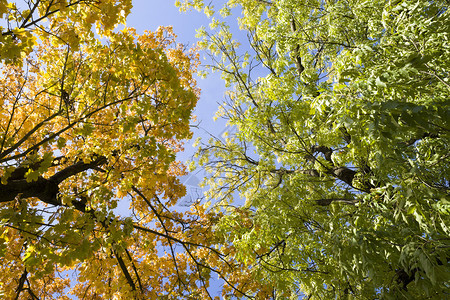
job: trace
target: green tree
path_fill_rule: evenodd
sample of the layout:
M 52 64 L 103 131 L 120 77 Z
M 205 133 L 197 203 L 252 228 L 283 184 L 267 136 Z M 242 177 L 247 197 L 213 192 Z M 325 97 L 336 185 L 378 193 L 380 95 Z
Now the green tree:
M 217 14 L 212 5 L 204 6 L 203 1 L 187 1 L 178 4 L 184 9 L 194 7 L 213 17 L 209 30 L 200 29 L 201 46 L 211 54 L 213 70 L 220 72 L 229 89 L 217 115 L 226 118 L 237 133 L 201 144 L 198 151 L 199 164 L 211 173 L 204 183 L 209 187 L 208 196 L 217 201 L 215 207 L 225 213 L 216 227 L 222 245 L 232 245 L 234 257 L 247 265 L 253 279 L 271 287 L 265 290 L 249 285 L 246 291 L 260 299 L 296 297 L 303 293 L 312 299 L 443 299 L 449 296 L 450 267 L 450 198 L 450 144 L 450 97 L 450 18 L 447 1 L 405 1 L 235 0 L 226 2 Z M 242 11 L 238 26 L 248 35 L 248 41 L 235 40 L 226 22 L 232 11 Z

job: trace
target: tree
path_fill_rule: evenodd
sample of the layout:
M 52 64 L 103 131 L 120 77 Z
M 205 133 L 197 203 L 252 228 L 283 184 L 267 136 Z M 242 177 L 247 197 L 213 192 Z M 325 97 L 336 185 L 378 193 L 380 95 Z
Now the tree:
M 51 37 L 56 44 L 68 44 L 73 48 L 77 48 L 78 44 L 94 38 L 94 33 L 91 28 L 95 27 L 98 34 L 107 36 L 116 25 L 124 22 L 132 7 L 130 0 L 25 0 L 21 3 L 11 2 L 0 0 L 0 17 L 5 27 L 0 27 L 1 37 L 0 57 L 4 63 L 18 63 L 32 52 L 39 39 Z
M 0 11 L 8 26 L 2 30 L 0 100 L 0 220 L 0 293 L 4 299 L 69 299 L 69 293 L 83 299 L 198 299 L 209 297 L 207 288 L 210 274 L 226 258 L 211 246 L 212 237 L 211 225 L 217 216 L 199 204 L 191 206 L 191 211 L 177 212 L 170 208 L 186 193 L 177 176 L 185 174 L 184 165 L 175 161 L 175 154 L 182 149 L 183 140 L 191 137 L 189 123 L 199 95 L 193 75 L 199 62 L 196 51 L 185 51 L 184 46 L 176 43 L 171 27 L 139 35 L 131 28 L 118 29 L 116 25 L 124 22 L 131 7 L 130 1 L 107 0 L 93 1 L 25 1 L 29 9 L 20 10 L 12 3 L 0 0 Z M 131 203 L 128 215 L 116 210 L 119 202 Z M 68 275 L 76 278 L 71 283 Z M 97 35 L 91 30 L 97 28 Z
M 184 10 L 194 7 L 213 17 L 209 30 L 200 29 L 201 44 L 211 55 L 211 69 L 220 72 L 228 87 L 225 101 L 218 113 L 237 131 L 223 139 L 215 137 L 199 146 L 197 163 L 211 173 L 205 183 L 209 187 L 208 196 L 217 201 L 214 207 L 224 213 L 215 229 L 221 245 L 233 245 L 235 258 L 247 265 L 253 279 L 273 288 L 270 296 L 251 286 L 245 291 L 260 298 L 284 299 L 304 294 L 307 299 L 440 299 L 448 297 L 450 273 L 449 236 L 450 191 L 449 122 L 450 21 L 447 1 L 352 1 L 228 0 L 217 15 L 212 5 L 205 6 L 202 0 L 179 3 Z M 240 11 L 239 27 L 248 34 L 248 47 L 241 47 L 245 40 L 235 40 L 226 19 L 233 12 Z

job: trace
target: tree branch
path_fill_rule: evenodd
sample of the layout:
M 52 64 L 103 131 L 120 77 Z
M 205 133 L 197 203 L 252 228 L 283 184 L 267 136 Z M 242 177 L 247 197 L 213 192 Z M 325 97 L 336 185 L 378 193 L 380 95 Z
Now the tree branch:
M 18 300 L 21 292 L 21 291 L 25 289 L 23 288 L 24 284 L 27 279 L 28 272 L 26 268 L 25 269 L 21 276 L 19 280 L 19 284 L 16 290 L 16 295 L 15 300 Z
M 133 292 L 134 290 L 135 292 L 136 288 L 135 284 L 123 260 L 116 250 L 112 249 L 114 250 L 112 251 L 115 257 L 118 262 L 121 269 L 128 283 L 132 289 Z
M 36 181 L 29 182 L 23 178 L 16 180 L 9 180 L 6 185 L 0 183 L 0 203 L 12 201 L 19 195 L 23 198 L 35 197 L 46 203 L 53 205 L 61 205 L 61 202 L 57 198 L 59 191 L 58 185 L 67 178 L 87 170 L 92 169 L 107 162 L 105 157 L 101 156 L 89 163 L 79 162 L 65 168 L 49 178 L 38 177 Z
M 357 203 L 362 201 L 358 199 L 336 198 L 326 198 L 328 199 L 323 199 L 313 200 L 320 206 L 327 206 L 331 204 L 333 202 L 339 202 L 351 205 L 355 205 Z
M 106 157 L 102 156 L 98 156 L 96 159 L 88 163 L 84 163 L 83 161 L 78 162 L 58 172 L 54 175 L 49 178 L 48 180 L 52 181 L 58 184 L 70 177 L 77 174 L 87 170 L 92 169 L 99 166 L 104 164 L 108 162 L 107 161 Z

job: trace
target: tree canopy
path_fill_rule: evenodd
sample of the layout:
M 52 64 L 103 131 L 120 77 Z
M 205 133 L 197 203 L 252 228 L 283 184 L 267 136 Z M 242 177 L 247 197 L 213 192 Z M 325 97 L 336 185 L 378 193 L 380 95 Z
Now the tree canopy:
M 199 204 L 192 206 L 190 211 L 176 212 L 170 208 L 187 192 L 178 177 L 185 174 L 185 166 L 175 161 L 175 154 L 182 150 L 183 140 L 192 137 L 189 125 L 199 94 L 193 75 L 198 65 L 198 53 L 175 42 L 175 35 L 169 27 L 139 35 L 131 28 L 117 26 L 125 21 L 131 7 L 131 0 L 66 1 L 42 0 L 25 1 L 20 5 L 2 0 L 0 6 L 2 21 L 0 51 L 1 66 L 0 131 L 0 297 L 6 299 L 130 299 L 197 299 L 209 297 L 207 288 L 211 270 L 225 257 L 210 246 L 211 224 L 216 216 Z M 130 204 L 129 213 L 115 209 L 120 201 Z
M 228 88 L 225 101 L 218 112 L 234 129 L 225 137 L 199 143 L 198 164 L 209 172 L 205 182 L 212 205 L 195 203 L 186 212 L 172 208 L 187 191 L 178 178 L 186 173 L 184 165 L 176 160 L 176 153 L 183 150 L 183 141 L 192 136 L 189 123 L 200 92 L 193 76 L 199 64 L 199 49 L 188 50 L 178 43 L 170 26 L 140 35 L 124 25 L 131 8 L 131 0 L 24 0 L 21 4 L 0 0 L 1 37 L 0 44 L 0 223 L 0 296 L 8 299 L 213 299 L 209 286 L 214 272 L 222 279 L 222 298 L 295 299 L 303 296 L 309 299 L 442 299 L 448 296 L 450 277 L 449 121 L 450 20 L 447 1 L 398 1 L 236 0 L 222 1 L 220 11 L 200 0 L 178 2 L 182 9 L 199 8 L 212 18 L 209 29 L 201 28 L 199 46 L 211 55 L 210 69 L 220 72 Z M 249 39 L 235 38 L 228 22 L 240 11 L 239 26 Z M 128 212 L 116 208 L 122 203 L 131 205 Z
M 211 54 L 211 70 L 221 72 L 228 89 L 225 100 L 218 113 L 236 131 L 223 139 L 217 136 L 199 145 L 198 164 L 211 173 L 204 183 L 216 209 L 224 214 L 215 228 L 222 245 L 232 244 L 234 257 L 248 266 L 251 278 L 271 288 L 261 290 L 241 284 L 242 290 L 258 299 L 295 299 L 302 294 L 308 299 L 441 299 L 448 297 L 450 276 L 450 219 L 449 121 L 450 19 L 447 1 L 409 1 L 233 0 L 220 4 L 191 0 L 178 3 L 184 11 L 192 6 L 212 17 L 209 29 L 200 29 L 201 46 Z M 236 38 L 230 28 L 233 14 L 240 13 L 237 24 L 249 39 Z

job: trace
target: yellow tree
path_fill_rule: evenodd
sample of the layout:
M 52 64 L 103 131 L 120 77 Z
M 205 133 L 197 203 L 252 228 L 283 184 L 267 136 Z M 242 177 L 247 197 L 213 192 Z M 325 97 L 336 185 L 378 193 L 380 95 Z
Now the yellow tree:
M 210 297 L 207 289 L 211 271 L 226 272 L 233 265 L 220 263 L 226 259 L 210 245 L 212 233 L 210 226 L 217 218 L 199 205 L 193 206 L 191 211 L 180 213 L 170 209 L 185 192 L 177 177 L 185 172 L 182 164 L 175 162 L 175 154 L 182 149 L 182 140 L 190 137 L 189 121 L 200 92 L 192 75 L 197 65 L 197 54 L 176 43 L 171 27 L 139 35 L 131 28 L 115 29 L 117 24 L 123 23 L 131 7 L 129 0 L 68 1 L 64 0 L 27 1 L 19 9 L 15 4 L 0 0 L 0 13 L 7 25 L 2 31 L 0 47 L 1 70 L 0 93 L 0 221 L 0 294 L 4 299 L 68 299 L 69 294 L 85 299 L 161 299 L 198 299 Z M 130 213 L 121 215 L 115 210 L 119 201 L 129 201 Z M 74 282 L 69 281 L 67 274 L 75 276 Z

